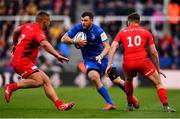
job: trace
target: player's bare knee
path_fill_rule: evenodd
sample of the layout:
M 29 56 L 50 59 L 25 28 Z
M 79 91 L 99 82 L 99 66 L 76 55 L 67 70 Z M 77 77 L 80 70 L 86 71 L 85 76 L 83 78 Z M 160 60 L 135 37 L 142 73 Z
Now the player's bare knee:
M 113 83 L 117 85 L 124 85 L 125 83 L 125 81 L 120 78 L 120 76 L 117 77 L 117 78 L 113 80 Z
M 90 80 L 94 82 L 98 82 L 96 81 L 99 80 L 99 78 L 97 76 L 93 75 L 88 77 L 90 78 Z
M 150 77 L 151 81 L 152 80 L 156 87 L 159 85 L 161 85 L 161 82 L 159 78 L 157 77 Z
M 119 82 L 119 81 L 115 79 L 116 80 L 111 81 L 115 84 L 118 84 Z
M 99 77 L 99 74 L 93 71 L 90 71 L 88 74 L 89 79 L 92 81 L 97 81 L 95 80 L 99 79 L 100 75 Z
M 34 85 L 37 87 L 39 87 L 43 85 L 43 81 L 41 80 L 35 80 L 36 82 Z
M 44 84 L 51 84 L 51 80 L 49 78 L 45 78 L 47 79 L 44 79 Z

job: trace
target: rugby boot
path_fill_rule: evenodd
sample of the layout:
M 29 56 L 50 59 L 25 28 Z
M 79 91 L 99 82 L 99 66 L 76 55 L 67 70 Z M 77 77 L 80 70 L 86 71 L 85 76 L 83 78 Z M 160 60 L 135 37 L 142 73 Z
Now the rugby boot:
M 12 88 L 10 84 L 5 84 L 4 89 L 4 93 L 7 104 L 8 102 L 9 104 L 10 100 L 12 93 Z
M 72 102 L 67 102 L 69 103 L 63 103 L 57 107 L 59 111 L 65 111 L 70 109 L 76 104 Z
M 176 110 L 169 106 L 163 106 L 164 110 L 164 112 L 176 112 Z
M 104 106 L 103 110 L 113 110 L 117 108 L 112 104 L 106 103 L 105 108 Z
M 134 96 L 133 95 L 133 100 L 132 101 L 134 108 L 138 109 L 139 107 L 139 103 L 138 99 Z
M 133 103 L 129 103 L 126 109 L 126 112 L 133 111 Z

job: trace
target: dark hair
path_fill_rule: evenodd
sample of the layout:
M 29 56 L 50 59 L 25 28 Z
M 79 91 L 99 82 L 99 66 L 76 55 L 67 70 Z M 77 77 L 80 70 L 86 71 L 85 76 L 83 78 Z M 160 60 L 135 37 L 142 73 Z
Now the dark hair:
M 92 12 L 85 11 L 87 12 L 83 12 L 81 16 L 82 17 L 84 17 L 89 16 L 92 20 L 94 16 Z
M 47 12 L 43 11 L 39 11 L 36 16 L 36 21 L 41 21 L 42 19 L 42 17 L 45 17 L 43 16 L 48 17 L 50 16 Z
M 128 21 L 138 23 L 140 22 L 140 15 L 136 12 L 133 13 L 129 15 L 128 16 Z

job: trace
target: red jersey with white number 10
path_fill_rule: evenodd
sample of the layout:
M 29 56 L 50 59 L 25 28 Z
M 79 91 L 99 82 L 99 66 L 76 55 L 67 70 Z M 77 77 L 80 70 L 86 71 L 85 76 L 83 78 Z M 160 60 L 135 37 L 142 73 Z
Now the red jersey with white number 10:
M 152 36 L 150 32 L 141 27 L 136 25 L 132 25 L 132 26 L 127 27 L 123 29 L 116 35 L 115 40 L 116 41 L 120 43 L 122 43 L 124 51 L 124 61 L 133 60 L 137 60 L 142 59 L 147 57 L 146 46 L 147 45 L 155 44 L 154 43 Z
M 42 40 L 46 40 L 46 37 L 44 33 L 40 28 L 40 26 L 36 23 L 28 23 L 30 24 L 25 24 L 21 26 L 20 25 L 21 33 L 19 37 L 18 42 L 16 46 L 13 58 L 13 60 L 19 60 L 23 58 L 28 58 L 33 62 L 35 62 L 35 60 L 37 57 L 40 44 L 40 43 Z

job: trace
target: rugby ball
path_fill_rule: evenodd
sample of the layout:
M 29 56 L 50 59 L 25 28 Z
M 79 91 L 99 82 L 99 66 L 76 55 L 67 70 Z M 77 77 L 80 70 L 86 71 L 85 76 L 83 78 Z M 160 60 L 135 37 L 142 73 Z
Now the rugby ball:
M 83 32 L 78 32 L 73 39 L 74 42 L 76 42 L 77 38 L 79 38 L 80 36 L 81 40 L 86 40 L 87 38 L 86 34 Z M 78 45 L 76 44 L 74 44 L 77 49 L 78 49 L 82 48 Z

